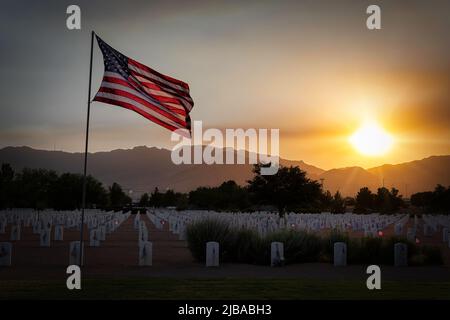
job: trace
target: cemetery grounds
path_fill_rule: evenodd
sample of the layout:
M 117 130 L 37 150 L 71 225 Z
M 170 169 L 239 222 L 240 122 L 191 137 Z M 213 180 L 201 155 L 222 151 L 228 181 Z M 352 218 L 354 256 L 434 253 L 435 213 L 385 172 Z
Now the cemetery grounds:
M 441 247 L 444 261 L 443 266 L 418 266 L 398 267 L 381 265 L 382 290 L 368 290 L 366 284 L 366 265 L 348 265 L 344 267 L 335 267 L 330 263 L 305 263 L 274 267 L 259 265 L 220 263 L 219 267 L 209 268 L 194 259 L 183 234 L 189 215 L 195 216 L 195 212 L 179 212 L 167 210 L 150 210 L 147 214 L 107 213 L 96 210 L 88 210 L 84 231 L 84 265 L 82 269 L 82 290 L 68 290 L 66 284 L 70 242 L 79 240 L 79 212 L 31 211 L 33 210 L 0 211 L 0 219 L 6 221 L 4 230 L 0 234 L 0 242 L 12 242 L 11 266 L 0 266 L 0 299 L 221 299 L 431 299 L 450 299 L 450 251 L 448 243 L 443 243 L 442 235 L 444 226 L 432 216 L 422 216 L 421 220 L 404 215 L 402 219 L 404 234 L 409 227 L 415 226 L 417 239 L 423 244 Z M 146 239 L 152 243 L 152 266 L 139 266 L 139 240 L 143 224 L 147 232 Z M 90 247 L 90 231 L 102 224 L 109 224 L 107 231 L 97 247 Z M 37 223 L 50 222 L 51 238 L 50 247 L 42 247 Z M 19 217 L 21 221 L 21 240 L 11 241 L 12 222 Z M 386 237 L 394 234 L 395 223 L 391 223 L 378 230 Z M 54 240 L 55 227 L 64 224 L 63 241 Z M 349 229 L 351 237 L 362 237 L 366 231 Z M 315 228 L 314 232 L 325 233 L 331 231 L 324 225 Z M 425 225 L 434 224 L 430 234 L 424 235 Z

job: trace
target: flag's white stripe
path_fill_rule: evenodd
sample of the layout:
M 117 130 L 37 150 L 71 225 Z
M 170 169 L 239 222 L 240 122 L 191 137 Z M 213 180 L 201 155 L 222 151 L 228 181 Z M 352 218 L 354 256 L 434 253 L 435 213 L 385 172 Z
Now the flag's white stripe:
M 151 73 L 141 69 L 129 63 L 128 68 L 140 74 L 149 78 L 165 84 L 170 87 L 185 92 L 189 93 L 189 90 L 179 85 L 173 83 L 162 78 Z
M 152 110 L 136 101 L 123 96 L 113 94 L 113 93 L 102 92 L 98 92 L 96 96 L 101 97 L 112 100 L 128 103 L 134 106 L 138 109 L 146 113 L 147 113 L 161 121 L 170 125 L 177 128 L 185 128 L 180 124 L 175 122 Z
M 103 87 L 120 90 L 125 91 L 146 101 L 155 105 L 155 107 L 159 107 L 162 110 L 183 121 L 185 121 L 185 117 L 184 116 L 174 112 L 169 109 L 165 106 L 160 103 L 158 104 L 155 102 L 154 104 L 153 101 L 149 101 L 148 97 L 145 96 L 138 91 L 129 87 L 119 84 L 111 82 L 106 81 L 102 81 L 101 87 Z

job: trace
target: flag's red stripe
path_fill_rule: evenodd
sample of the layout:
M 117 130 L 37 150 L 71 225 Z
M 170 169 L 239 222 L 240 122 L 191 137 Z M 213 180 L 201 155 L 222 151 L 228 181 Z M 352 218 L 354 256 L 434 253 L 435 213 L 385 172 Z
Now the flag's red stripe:
M 178 114 L 181 114 L 185 116 L 190 109 L 184 104 L 188 103 L 183 101 L 178 100 L 168 101 L 162 101 L 162 98 L 166 99 L 167 97 L 162 96 L 153 94 L 153 93 L 147 91 L 140 81 L 136 81 L 135 81 L 132 77 L 128 78 L 129 83 L 133 83 L 135 87 L 131 86 L 134 90 L 137 87 L 142 88 L 145 94 L 155 99 L 167 108 L 171 110 L 175 107 L 166 105 L 164 102 L 178 104 L 180 107 L 180 109 L 176 109 Z
M 126 97 L 135 101 L 149 108 L 167 118 L 185 127 L 186 127 L 186 122 L 163 110 L 149 102 L 148 101 L 141 98 L 128 92 L 123 90 L 105 87 L 100 87 L 99 92 L 104 92 Z
M 156 123 L 172 131 L 179 129 L 179 128 L 170 125 L 147 113 L 137 108 L 131 104 L 124 102 L 106 98 L 100 97 L 95 97 L 94 100 L 97 101 L 119 106 L 132 110 L 136 112 L 155 123 Z
M 134 90 L 136 90 L 129 82 L 122 79 L 117 78 L 113 77 L 104 76 L 103 79 L 104 82 L 108 82 L 117 84 L 125 86 Z M 162 105 L 172 112 L 174 112 L 183 116 L 186 116 L 186 111 L 184 106 L 178 101 L 174 102 L 180 105 L 180 109 L 173 106 L 168 105 L 163 102 L 161 102 Z M 154 99 L 160 100 L 159 97 L 161 96 L 157 96 L 145 91 L 145 94 L 151 95 Z M 136 85 L 140 85 L 138 83 L 134 82 Z
M 129 76 L 128 81 L 128 82 L 134 85 L 134 88 L 131 84 L 130 87 L 136 90 L 136 86 L 137 87 L 141 89 L 145 92 L 141 93 L 144 94 L 148 95 L 154 99 L 155 99 L 167 108 L 171 109 L 175 107 L 171 106 L 167 106 L 162 100 L 161 102 L 161 98 L 168 98 L 158 95 L 156 95 L 152 93 L 147 91 L 140 81 L 135 81 L 134 78 L 130 77 Z M 180 107 L 179 111 L 184 110 L 181 112 L 176 112 L 185 116 L 186 116 L 187 112 L 186 108 L 183 103 L 183 101 L 175 100 L 173 101 L 165 101 L 166 102 L 174 103 L 179 105 Z
M 132 70 L 130 70 L 130 71 L 132 75 L 141 77 L 147 80 L 145 81 L 144 81 L 137 79 L 142 85 L 150 89 L 161 91 L 165 92 L 178 98 L 186 100 L 188 103 L 193 104 L 193 101 L 191 97 L 187 94 L 181 94 L 181 92 L 174 89 L 164 88 L 156 84 L 156 83 L 157 82 L 152 79 L 151 80 L 148 78 Z
M 137 61 L 130 58 L 128 58 L 128 63 L 148 72 L 153 74 L 177 85 L 179 85 L 188 90 L 189 90 L 189 88 L 188 84 L 184 82 L 174 78 L 167 76 L 156 71 L 142 64 Z
M 147 81 L 156 83 L 156 84 L 161 86 L 161 91 L 163 91 L 167 93 L 172 93 L 169 91 L 175 90 L 177 90 L 176 89 L 163 83 L 151 78 L 147 77 L 147 76 L 137 72 L 130 70 L 131 75 L 135 77 L 139 76 L 147 80 Z M 182 94 L 184 95 L 178 94 L 182 99 L 186 99 L 187 100 L 183 102 L 184 107 L 187 108 L 188 111 L 192 110 L 193 106 L 193 101 L 191 97 L 187 94 L 188 95 Z M 143 87 L 145 82 L 137 80 L 134 82 L 139 82 Z M 177 92 L 181 93 L 180 92 L 179 89 Z M 130 81 L 131 77 L 129 77 Z
M 181 105 L 179 106 L 183 106 L 181 101 L 180 100 L 180 99 L 173 97 L 168 97 L 156 94 L 150 92 L 145 90 L 145 88 L 143 88 L 147 94 L 156 99 L 159 101 L 165 102 L 176 103 Z M 145 85 L 141 82 L 134 81 L 133 79 L 129 79 L 130 82 L 134 82 L 134 83 L 139 86 L 143 86 Z M 167 94 L 167 91 L 163 91 L 166 92 Z

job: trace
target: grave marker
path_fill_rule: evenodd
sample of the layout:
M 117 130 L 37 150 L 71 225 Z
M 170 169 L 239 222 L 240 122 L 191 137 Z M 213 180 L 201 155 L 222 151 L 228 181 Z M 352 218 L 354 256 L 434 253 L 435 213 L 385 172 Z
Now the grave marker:
M 272 242 L 271 245 L 271 265 L 272 267 L 277 266 L 283 266 L 284 264 L 284 246 L 282 242 Z
M 12 244 L 8 242 L 1 242 L 0 245 L 0 266 L 11 266 L 12 248 Z
M 407 260 L 407 245 L 403 243 L 396 243 L 394 246 L 394 265 L 397 267 L 407 266 L 408 265 Z
M 449 241 L 449 229 L 445 227 L 444 227 L 442 231 L 443 235 L 443 242 L 446 243 Z
M 152 243 L 147 241 L 148 242 L 141 242 L 139 246 L 139 266 L 152 266 Z
M 347 264 L 347 247 L 346 243 L 342 242 L 338 242 L 334 243 L 334 266 L 346 266 Z
M 13 241 L 19 241 L 21 238 L 21 232 L 20 225 L 13 225 L 11 229 L 10 240 Z
M 63 241 L 64 227 L 63 225 L 59 225 L 55 226 L 54 236 L 54 240 L 57 241 Z
M 69 254 L 69 265 L 79 265 L 80 259 L 80 241 L 72 241 L 71 243 L 70 241 Z M 84 265 L 84 254 L 85 250 L 84 247 L 84 243 L 83 246 L 83 256 L 81 260 L 81 264 Z
M 100 246 L 100 242 L 98 236 L 98 229 L 94 229 L 90 231 L 90 237 L 89 246 L 92 247 L 98 247 Z
M 40 246 L 43 247 L 50 247 L 50 233 L 50 229 L 45 228 L 41 230 L 40 237 Z
M 219 265 L 219 243 L 217 242 L 207 242 L 206 245 L 206 267 L 218 267 Z

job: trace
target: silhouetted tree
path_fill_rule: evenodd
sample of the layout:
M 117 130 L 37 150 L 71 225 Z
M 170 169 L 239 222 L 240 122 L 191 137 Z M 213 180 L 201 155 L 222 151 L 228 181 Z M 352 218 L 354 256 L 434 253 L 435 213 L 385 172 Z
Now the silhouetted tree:
M 139 202 L 139 206 L 141 206 L 145 207 L 150 205 L 150 198 L 148 194 L 149 193 L 144 193 L 140 198 Z
M 332 204 L 332 208 L 331 212 L 334 213 L 345 213 L 346 205 L 345 207 L 345 202 L 341 195 L 339 191 L 337 191 L 334 196 L 333 199 Z
M 81 208 L 83 180 L 83 174 L 64 173 L 56 180 L 52 194 L 53 198 L 53 208 L 58 209 L 72 210 L 77 208 Z M 108 205 L 108 195 L 101 182 L 89 175 L 86 178 L 86 207 L 102 207 Z
M 321 204 L 322 193 L 320 184 L 316 181 L 312 181 L 306 177 L 306 172 L 297 167 L 280 167 L 277 173 L 273 175 L 261 175 L 261 165 L 255 165 L 253 171 L 255 175 L 253 179 L 249 181 L 248 189 L 252 196 L 254 201 L 258 204 L 274 205 L 278 210 L 280 216 L 283 216 L 286 209 L 290 209 L 295 210 L 300 208 L 302 209 L 319 208 Z
M 189 193 L 189 204 L 195 208 L 223 210 L 242 210 L 247 209 L 250 205 L 246 188 L 241 187 L 231 180 L 223 183 L 218 187 L 209 188 L 207 187 L 200 187 Z
M 13 195 L 13 181 L 15 173 L 10 164 L 3 163 L 1 167 L 0 174 L 0 208 L 12 207 L 14 205 L 12 197 Z
M 367 187 L 364 187 L 360 189 L 360 190 L 357 194 L 355 200 L 355 205 L 354 212 L 357 213 L 366 213 L 370 211 L 370 210 L 374 208 L 375 196 Z
M 156 207 L 161 207 L 163 204 L 163 195 L 160 193 L 158 188 L 156 186 L 154 190 L 151 194 L 150 203 L 151 206 Z
M 123 206 L 131 204 L 131 198 L 127 195 L 123 191 L 120 185 L 114 182 L 112 186 L 109 189 L 109 197 L 111 206 L 116 207 L 123 207 Z
M 333 197 L 328 189 L 327 191 L 322 194 L 321 201 L 321 210 L 323 211 L 327 211 L 328 209 L 330 212 L 333 205 Z
M 450 187 L 446 188 L 438 183 L 434 191 L 414 193 L 411 197 L 411 204 L 433 213 L 443 213 L 450 214 Z

